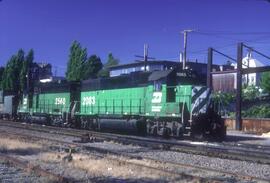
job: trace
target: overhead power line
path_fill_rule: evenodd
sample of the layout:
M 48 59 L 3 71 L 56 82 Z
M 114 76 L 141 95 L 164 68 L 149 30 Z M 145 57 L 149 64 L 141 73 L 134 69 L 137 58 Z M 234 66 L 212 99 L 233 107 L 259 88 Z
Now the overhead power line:
M 242 35 L 270 35 L 270 32 L 243 32 L 227 31 L 212 31 L 214 30 L 210 31 L 212 30 L 206 31 L 201 30 L 197 30 L 193 32 L 195 33 L 209 35 L 239 35 L 237 36 Z
M 245 42 L 243 39 L 243 42 L 250 43 L 256 43 L 262 40 L 265 40 L 270 39 L 270 35 L 268 36 L 262 36 L 258 38 L 254 39 L 246 40 Z M 218 46 L 214 46 L 215 48 L 220 49 L 226 48 L 234 46 L 236 46 L 236 45 L 238 41 L 235 41 L 235 42 L 228 44 Z M 201 53 L 207 52 L 207 48 L 203 49 L 201 49 L 190 51 L 189 52 L 190 54 Z M 270 43 L 266 43 L 264 44 L 268 44 Z M 263 44 L 262 42 L 261 44 Z

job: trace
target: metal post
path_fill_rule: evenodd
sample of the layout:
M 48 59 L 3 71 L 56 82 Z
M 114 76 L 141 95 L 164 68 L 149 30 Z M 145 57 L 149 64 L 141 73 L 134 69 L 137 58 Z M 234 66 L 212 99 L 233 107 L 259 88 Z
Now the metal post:
M 28 62 L 26 77 L 26 93 L 28 94 L 27 97 L 27 107 L 30 108 L 31 107 L 30 104 L 30 66 L 28 65 L 30 65 Z M 25 94 L 24 92 L 23 95 Z M 23 91 L 25 91 L 24 89 Z
M 123 116 L 123 100 L 121 100 L 121 113 Z
M 144 44 L 144 71 L 146 71 L 146 69 L 148 58 L 148 45 L 146 44 Z
M 115 100 L 113 98 L 113 114 L 115 114 Z
M 184 70 L 186 66 L 186 62 L 187 48 L 187 31 L 185 31 L 183 32 L 184 36 L 184 49 L 183 58 L 182 69 Z
M 235 129 L 238 130 L 242 130 L 242 124 L 241 109 L 241 105 L 242 99 L 241 101 L 242 87 L 242 66 L 243 48 L 243 43 L 238 43 L 237 50 L 237 82 L 236 105 L 236 118 Z
M 212 72 L 211 74 L 212 70 L 213 56 L 213 48 L 208 48 L 208 57 L 207 72 L 207 86 L 211 91 L 212 89 Z

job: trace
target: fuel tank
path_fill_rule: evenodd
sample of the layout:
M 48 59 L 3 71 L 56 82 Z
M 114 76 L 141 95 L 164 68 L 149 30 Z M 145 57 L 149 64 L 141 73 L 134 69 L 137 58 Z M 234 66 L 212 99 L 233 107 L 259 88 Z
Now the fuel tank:
M 114 132 L 118 133 L 130 133 L 139 134 L 143 135 L 146 134 L 146 124 L 145 120 L 141 119 L 99 119 L 98 124 L 99 129 L 102 131 Z

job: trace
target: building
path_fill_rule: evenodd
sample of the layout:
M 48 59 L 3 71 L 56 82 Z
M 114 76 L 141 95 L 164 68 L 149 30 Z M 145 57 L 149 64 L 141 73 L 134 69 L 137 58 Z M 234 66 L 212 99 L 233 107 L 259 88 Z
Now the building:
M 113 77 L 125 74 L 129 74 L 132 72 L 145 71 L 149 71 L 166 70 L 175 68 L 179 67 L 179 63 L 171 61 L 147 61 L 146 63 L 141 61 L 139 62 L 137 62 L 128 64 L 124 64 L 110 67 L 110 77 Z
M 163 60 L 155 60 L 157 61 L 137 62 L 136 62 L 128 64 L 119 65 L 110 67 L 110 77 L 113 77 L 134 72 L 144 71 L 151 71 L 149 72 L 156 71 L 161 71 L 166 70 L 177 69 L 181 70 L 182 68 L 182 62 L 169 61 Z M 197 61 L 188 61 L 186 64 L 186 68 L 196 71 L 200 78 L 202 78 L 203 82 L 206 82 L 207 70 L 207 64 L 205 63 L 201 63 L 196 60 Z M 213 70 L 216 71 L 220 71 L 220 69 L 225 69 L 223 70 L 231 69 L 231 66 L 223 65 L 222 66 L 218 65 L 213 65 Z
M 253 73 L 244 75 L 243 74 L 242 83 L 247 85 L 250 86 L 250 85 L 259 86 L 261 78 L 261 73 Z M 254 58 L 252 58 L 252 56 L 251 52 L 249 52 L 246 57 L 244 57 L 242 61 L 243 65 L 242 68 L 246 68 L 250 67 L 254 68 L 255 67 L 260 67 L 264 66 L 263 64 Z M 237 65 L 235 65 L 235 70 L 237 67 Z
M 213 74 L 213 80 L 212 84 L 213 86 L 213 90 L 216 91 L 231 92 L 236 90 L 237 79 L 237 75 L 235 71 L 234 73 L 224 73 L 220 74 L 220 73 Z M 251 86 L 251 85 L 255 86 L 259 86 L 260 84 L 261 77 L 261 73 L 253 73 L 249 74 L 246 74 L 242 76 L 242 84 L 244 85 Z M 242 68 L 255 67 L 260 67 L 264 66 L 263 64 L 254 58 L 253 59 L 251 53 L 248 53 L 247 56 L 242 59 Z M 238 64 L 234 63 L 232 64 L 231 65 L 231 70 L 233 70 L 237 69 L 237 65 Z

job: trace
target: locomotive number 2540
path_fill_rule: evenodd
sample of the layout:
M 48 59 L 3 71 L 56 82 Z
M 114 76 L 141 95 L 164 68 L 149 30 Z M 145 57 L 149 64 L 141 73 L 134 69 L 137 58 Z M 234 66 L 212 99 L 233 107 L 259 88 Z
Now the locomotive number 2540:
M 55 105 L 65 105 L 66 101 L 66 99 L 64 98 L 55 98 Z
M 88 106 L 91 105 L 95 105 L 96 101 L 95 100 L 95 96 L 86 96 L 88 97 L 83 97 L 82 102 L 82 104 L 83 106 L 88 105 Z

